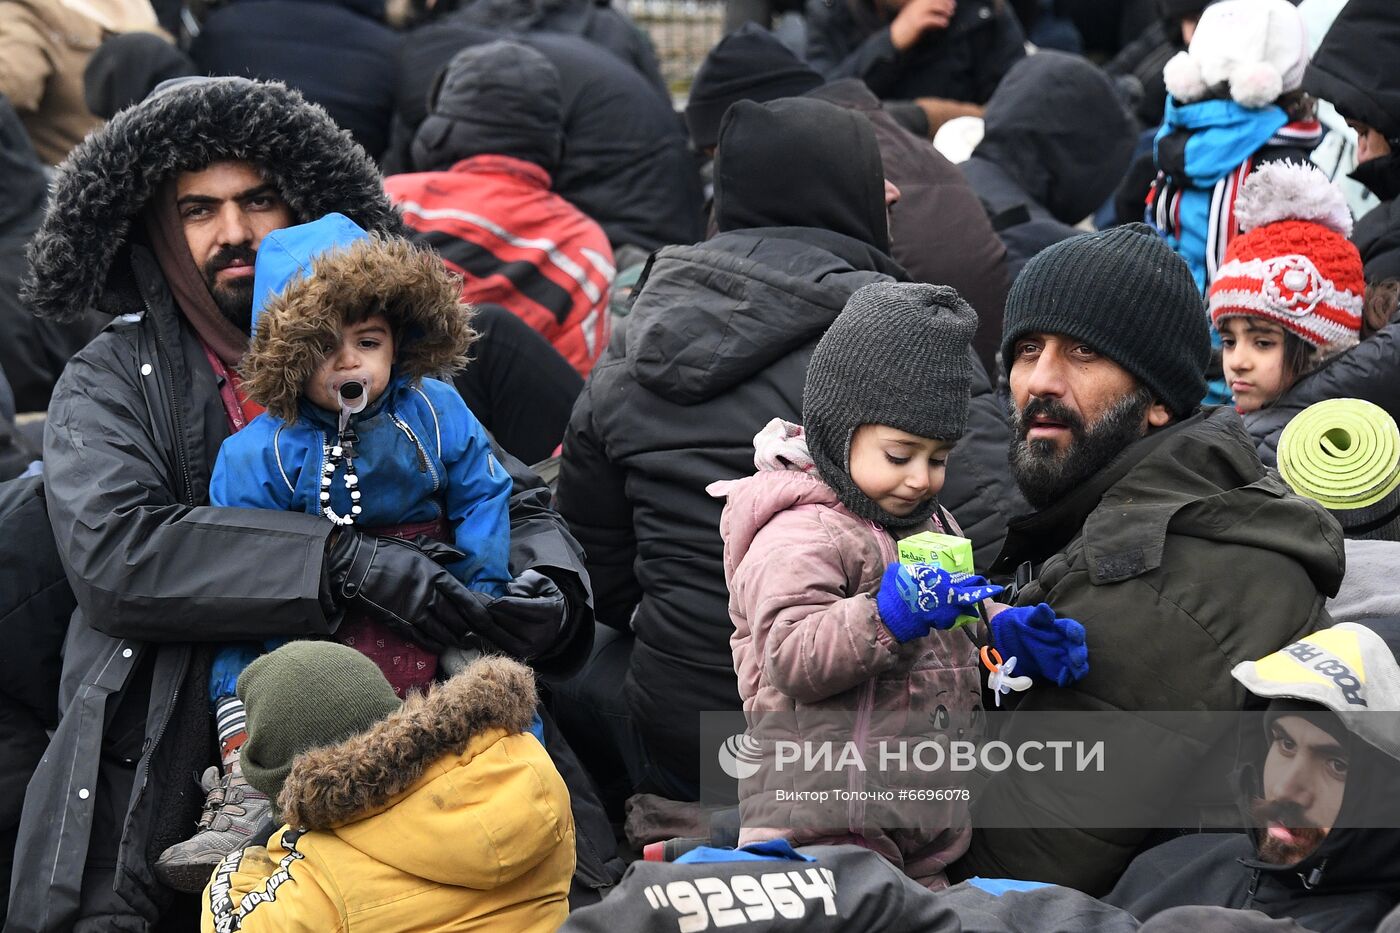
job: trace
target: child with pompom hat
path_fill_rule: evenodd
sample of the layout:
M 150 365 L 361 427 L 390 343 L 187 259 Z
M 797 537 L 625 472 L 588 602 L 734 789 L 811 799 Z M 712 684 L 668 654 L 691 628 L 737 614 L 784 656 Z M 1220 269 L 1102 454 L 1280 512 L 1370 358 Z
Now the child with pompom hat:
M 1224 371 L 1238 411 L 1245 414 L 1267 406 L 1284 394 L 1297 380 L 1333 356 L 1357 344 L 1360 334 L 1365 290 L 1360 253 L 1348 239 L 1353 223 L 1342 191 L 1319 170 L 1308 164 L 1275 163 L 1262 167 L 1244 183 L 1234 210 L 1243 233 L 1231 243 L 1209 290 L 1209 311 L 1221 339 Z
M 1223 0 L 1204 9 L 1187 51 L 1178 53 L 1163 70 L 1169 97 L 1163 123 L 1154 140 L 1154 157 L 1158 173 L 1148 196 L 1146 219 L 1186 261 L 1203 293 L 1214 277 L 1238 228 L 1235 207 L 1241 185 L 1262 164 L 1289 159 L 1304 161 L 1323 136 L 1311 100 L 1300 89 L 1309 54 L 1304 25 L 1295 7 L 1286 0 Z M 1207 375 L 1210 381 L 1206 404 L 1221 404 L 1229 398 L 1215 358 Z

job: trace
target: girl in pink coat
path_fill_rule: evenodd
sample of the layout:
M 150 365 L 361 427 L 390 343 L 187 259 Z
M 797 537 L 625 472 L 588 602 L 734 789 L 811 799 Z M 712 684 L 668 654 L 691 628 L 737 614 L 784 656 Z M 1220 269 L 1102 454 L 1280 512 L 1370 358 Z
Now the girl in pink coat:
M 805 742 L 852 742 L 872 762 L 879 741 L 911 734 L 975 740 L 980 732 L 982 700 L 976 647 L 964 629 L 951 629 L 957 617 L 1002 590 L 977 577 L 957 579 L 935 566 L 899 564 L 896 540 L 922 531 L 961 532 L 937 502 L 949 456 L 966 423 L 971 377 L 969 351 L 976 315 L 951 287 L 878 282 L 858 290 L 818 344 L 809 364 L 803 402 L 805 429 L 774 418 L 755 439 L 757 475 L 711 486 L 712 494 L 728 497 L 721 522 L 739 691 L 754 735 L 782 733 Z M 901 803 L 870 803 L 872 789 L 955 789 L 947 775 L 851 771 L 844 802 L 784 805 L 807 781 L 831 788 L 832 778 L 767 767 L 741 784 L 741 845 L 782 836 L 796 844 L 858 843 L 878 852 L 931 889 L 946 886 L 944 868 L 966 851 L 969 839 L 968 805 L 954 794 Z M 1018 635 L 1004 639 L 1029 657 L 1017 674 L 1056 658 L 1087 671 L 1081 630 L 1062 637 L 1072 620 L 1034 621 L 1030 613 L 1008 610 Z M 1060 651 L 1040 651 L 1048 633 Z

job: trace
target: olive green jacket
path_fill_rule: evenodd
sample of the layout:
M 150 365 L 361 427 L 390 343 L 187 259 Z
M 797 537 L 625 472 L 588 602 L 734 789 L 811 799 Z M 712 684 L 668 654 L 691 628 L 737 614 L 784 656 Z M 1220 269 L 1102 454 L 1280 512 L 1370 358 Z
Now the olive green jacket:
M 1229 674 L 1238 662 L 1260 658 L 1314 630 L 1331 624 L 1323 604 L 1339 587 L 1345 570 L 1340 527 L 1321 506 L 1293 494 L 1276 473 L 1263 467 L 1237 413 L 1218 407 L 1154 432 L 1129 447 L 1097 476 L 1057 504 L 1013 524 L 992 574 L 1006 576 L 1028 561 L 1034 577 L 1014 595 L 1017 606 L 1048 602 L 1059 615 L 1079 620 L 1085 628 L 1090 664 L 1089 675 L 1065 689 L 1042 683 L 1021 694 L 1012 714 L 1000 717 L 1000 738 L 1015 744 L 1027 711 L 1225 711 L 1245 709 L 1248 693 Z M 1036 774 L 1033 781 L 995 774 L 975 792 L 974 811 L 992 812 L 1007 826 L 1008 815 L 1042 827 L 1062 819 L 1065 829 L 975 829 L 971 848 L 951 873 L 1063 883 L 1099 897 L 1111 888 L 1138 849 L 1155 836 L 1147 829 L 1089 829 L 1084 814 L 1112 807 L 1114 794 L 1126 800 L 1151 801 L 1218 788 L 1218 799 L 1200 799 L 1201 808 L 1231 808 L 1232 789 L 1226 779 L 1204 781 L 1198 771 L 1209 749 L 1237 741 L 1234 732 L 1189 736 L 1145 725 L 1134 733 L 1132 755 L 1153 760 L 1147 778 L 1100 789 L 1087 797 L 1073 774 Z

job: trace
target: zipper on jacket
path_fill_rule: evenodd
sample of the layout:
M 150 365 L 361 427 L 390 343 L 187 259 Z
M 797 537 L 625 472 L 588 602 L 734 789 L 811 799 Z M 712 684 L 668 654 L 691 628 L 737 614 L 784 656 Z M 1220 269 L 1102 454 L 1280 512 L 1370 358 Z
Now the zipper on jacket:
M 389 418 L 397 426 L 414 445 L 417 451 L 420 472 L 426 472 L 430 474 L 432 479 L 432 492 L 436 493 L 440 485 L 438 474 L 419 439 L 409 426 L 394 413 L 390 411 Z
M 185 504 L 193 508 L 192 480 L 188 464 L 188 456 L 185 446 L 183 421 L 173 385 L 167 377 L 166 384 L 166 395 L 175 429 L 175 439 L 176 457 L 184 485 L 183 489 Z M 143 293 L 142 300 L 146 314 L 153 328 L 159 354 L 169 357 L 169 351 L 161 334 L 160 329 L 154 318 L 154 313 L 148 300 Z
M 186 646 L 184 659 L 179 668 L 166 708 L 167 712 L 146 753 L 137 803 L 143 798 L 149 783 L 151 764 L 173 717 L 180 694 L 183 680 L 188 671 L 192 649 Z M 184 425 L 173 383 L 169 378 L 168 365 L 164 373 L 166 377 L 166 396 L 175 430 L 176 457 L 184 484 L 183 498 L 186 505 L 194 507 L 191 477 L 184 435 Z M 143 293 L 142 300 L 147 318 L 153 328 L 158 352 L 168 360 L 170 355 L 149 301 Z M 126 809 L 129 814 L 134 804 Z

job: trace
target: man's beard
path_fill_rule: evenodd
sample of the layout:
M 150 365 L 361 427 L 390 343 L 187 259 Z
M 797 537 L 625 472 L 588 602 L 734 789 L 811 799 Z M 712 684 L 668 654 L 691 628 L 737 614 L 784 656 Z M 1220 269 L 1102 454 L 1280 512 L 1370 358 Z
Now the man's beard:
M 1328 834 L 1328 830 L 1311 825 L 1304 819 L 1301 806 L 1291 801 L 1271 801 L 1256 799 L 1251 806 L 1251 813 L 1262 834 L 1257 853 L 1258 860 L 1273 865 L 1293 865 L 1303 860 L 1319 847 Z M 1268 834 L 1268 825 L 1272 822 L 1287 828 L 1295 838 L 1296 842 L 1285 842 Z
M 255 262 L 256 252 L 250 248 L 238 245 L 226 245 L 204 265 L 202 270 L 208 289 L 222 315 L 244 333 L 248 333 L 251 327 L 254 276 L 239 277 L 226 284 L 218 283 L 218 273 L 235 261 L 242 261 L 251 266 Z
M 1143 422 L 1154 398 L 1148 389 L 1139 387 L 1113 404 L 1091 427 L 1086 428 L 1081 417 L 1057 400 L 1032 398 L 1021 411 L 1012 410 L 1012 425 L 1015 438 L 1009 452 L 1009 461 L 1016 481 L 1028 503 L 1037 510 L 1044 509 L 1096 474 L 1130 444 L 1143 435 Z M 1070 442 L 1064 451 L 1058 451 L 1053 440 L 1026 440 L 1035 416 L 1045 416 L 1065 425 L 1070 431 Z

